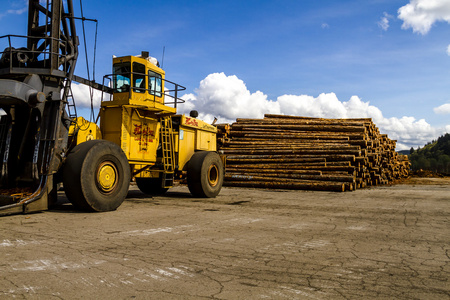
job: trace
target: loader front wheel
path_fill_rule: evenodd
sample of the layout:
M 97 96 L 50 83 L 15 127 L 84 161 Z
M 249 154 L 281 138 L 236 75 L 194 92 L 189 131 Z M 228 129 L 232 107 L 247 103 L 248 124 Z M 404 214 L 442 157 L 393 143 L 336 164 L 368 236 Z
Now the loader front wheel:
M 130 170 L 127 158 L 119 146 L 111 142 L 103 140 L 92 140 L 77 145 L 69 154 L 65 163 L 63 171 L 63 180 L 66 196 L 73 205 L 82 210 L 100 212 L 116 210 L 123 202 L 127 194 L 131 177 Z
M 189 190 L 194 197 L 209 198 L 213 198 L 218 195 L 222 187 L 224 176 L 224 171 L 222 162 L 219 155 L 216 152 L 202 151 L 194 153 L 188 164 L 187 175 L 187 181 Z

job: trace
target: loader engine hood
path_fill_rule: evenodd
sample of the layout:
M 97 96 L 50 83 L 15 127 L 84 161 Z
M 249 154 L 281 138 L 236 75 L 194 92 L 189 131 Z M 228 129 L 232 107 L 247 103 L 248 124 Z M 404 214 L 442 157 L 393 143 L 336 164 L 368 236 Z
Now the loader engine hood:
M 199 119 L 183 115 L 182 116 L 181 121 L 181 125 L 194 128 L 196 129 L 200 129 L 202 130 L 216 133 L 217 132 L 217 128 L 214 126 L 203 121 Z

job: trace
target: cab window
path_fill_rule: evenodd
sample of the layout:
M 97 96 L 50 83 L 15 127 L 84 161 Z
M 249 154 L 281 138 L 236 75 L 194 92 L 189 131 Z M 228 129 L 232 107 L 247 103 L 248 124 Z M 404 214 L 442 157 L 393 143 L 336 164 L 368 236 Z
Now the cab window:
M 149 87 L 148 87 L 150 94 L 154 95 L 157 97 L 161 97 L 162 93 L 162 80 L 161 75 L 155 72 L 149 70 L 148 73 L 149 83 Z
M 133 65 L 133 91 L 139 93 L 144 93 L 146 89 L 145 86 L 145 65 L 138 63 L 134 62 Z
M 131 79 L 130 81 L 131 71 L 131 67 L 130 63 L 120 63 L 114 64 L 113 69 L 113 89 L 117 92 L 128 92 L 130 87 Z

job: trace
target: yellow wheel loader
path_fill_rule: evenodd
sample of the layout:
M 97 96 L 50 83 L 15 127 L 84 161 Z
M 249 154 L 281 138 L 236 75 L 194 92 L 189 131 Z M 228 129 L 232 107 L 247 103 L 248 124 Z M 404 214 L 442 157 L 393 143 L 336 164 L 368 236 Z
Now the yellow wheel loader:
M 162 194 L 174 185 L 175 180 L 186 180 L 190 191 L 194 197 L 214 197 L 218 195 L 222 186 L 224 170 L 222 158 L 216 153 L 216 127 L 196 118 L 197 114 L 194 110 L 190 116 L 176 114 L 176 105 L 184 101 L 178 98 L 178 93 L 186 88 L 165 79 L 165 73 L 157 64 L 156 60 L 144 52 L 139 56 L 113 57 L 113 74 L 104 77 L 103 87 L 112 86 L 105 91 L 100 108 L 100 127 L 79 117 L 69 130 L 69 144 L 76 145 L 68 155 L 64 167 L 63 178 L 66 195 L 73 204 L 83 209 L 98 211 L 112 210 L 117 208 L 125 198 L 130 180 L 134 180 L 141 191 L 150 195 Z

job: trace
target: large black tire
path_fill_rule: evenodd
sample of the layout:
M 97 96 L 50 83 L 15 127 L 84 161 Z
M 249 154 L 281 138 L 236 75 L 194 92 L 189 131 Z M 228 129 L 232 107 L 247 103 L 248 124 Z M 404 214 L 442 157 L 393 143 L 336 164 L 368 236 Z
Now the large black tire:
M 158 178 L 136 178 L 136 184 L 140 190 L 142 192 L 149 195 L 155 195 L 153 196 L 161 195 L 167 192 L 168 188 L 163 188 L 162 185 L 162 178 L 160 177 Z
M 224 176 L 224 170 L 222 162 L 219 155 L 214 152 L 205 151 L 195 152 L 188 163 L 187 172 L 187 181 L 189 190 L 194 197 L 209 198 L 213 198 L 218 195 L 222 187 Z
M 117 144 L 103 140 L 92 140 L 77 145 L 69 154 L 65 163 L 63 171 L 63 177 L 64 189 L 67 197 L 72 204 L 81 210 L 101 212 L 110 211 L 117 209 L 125 199 L 128 192 L 131 175 L 127 157 Z

